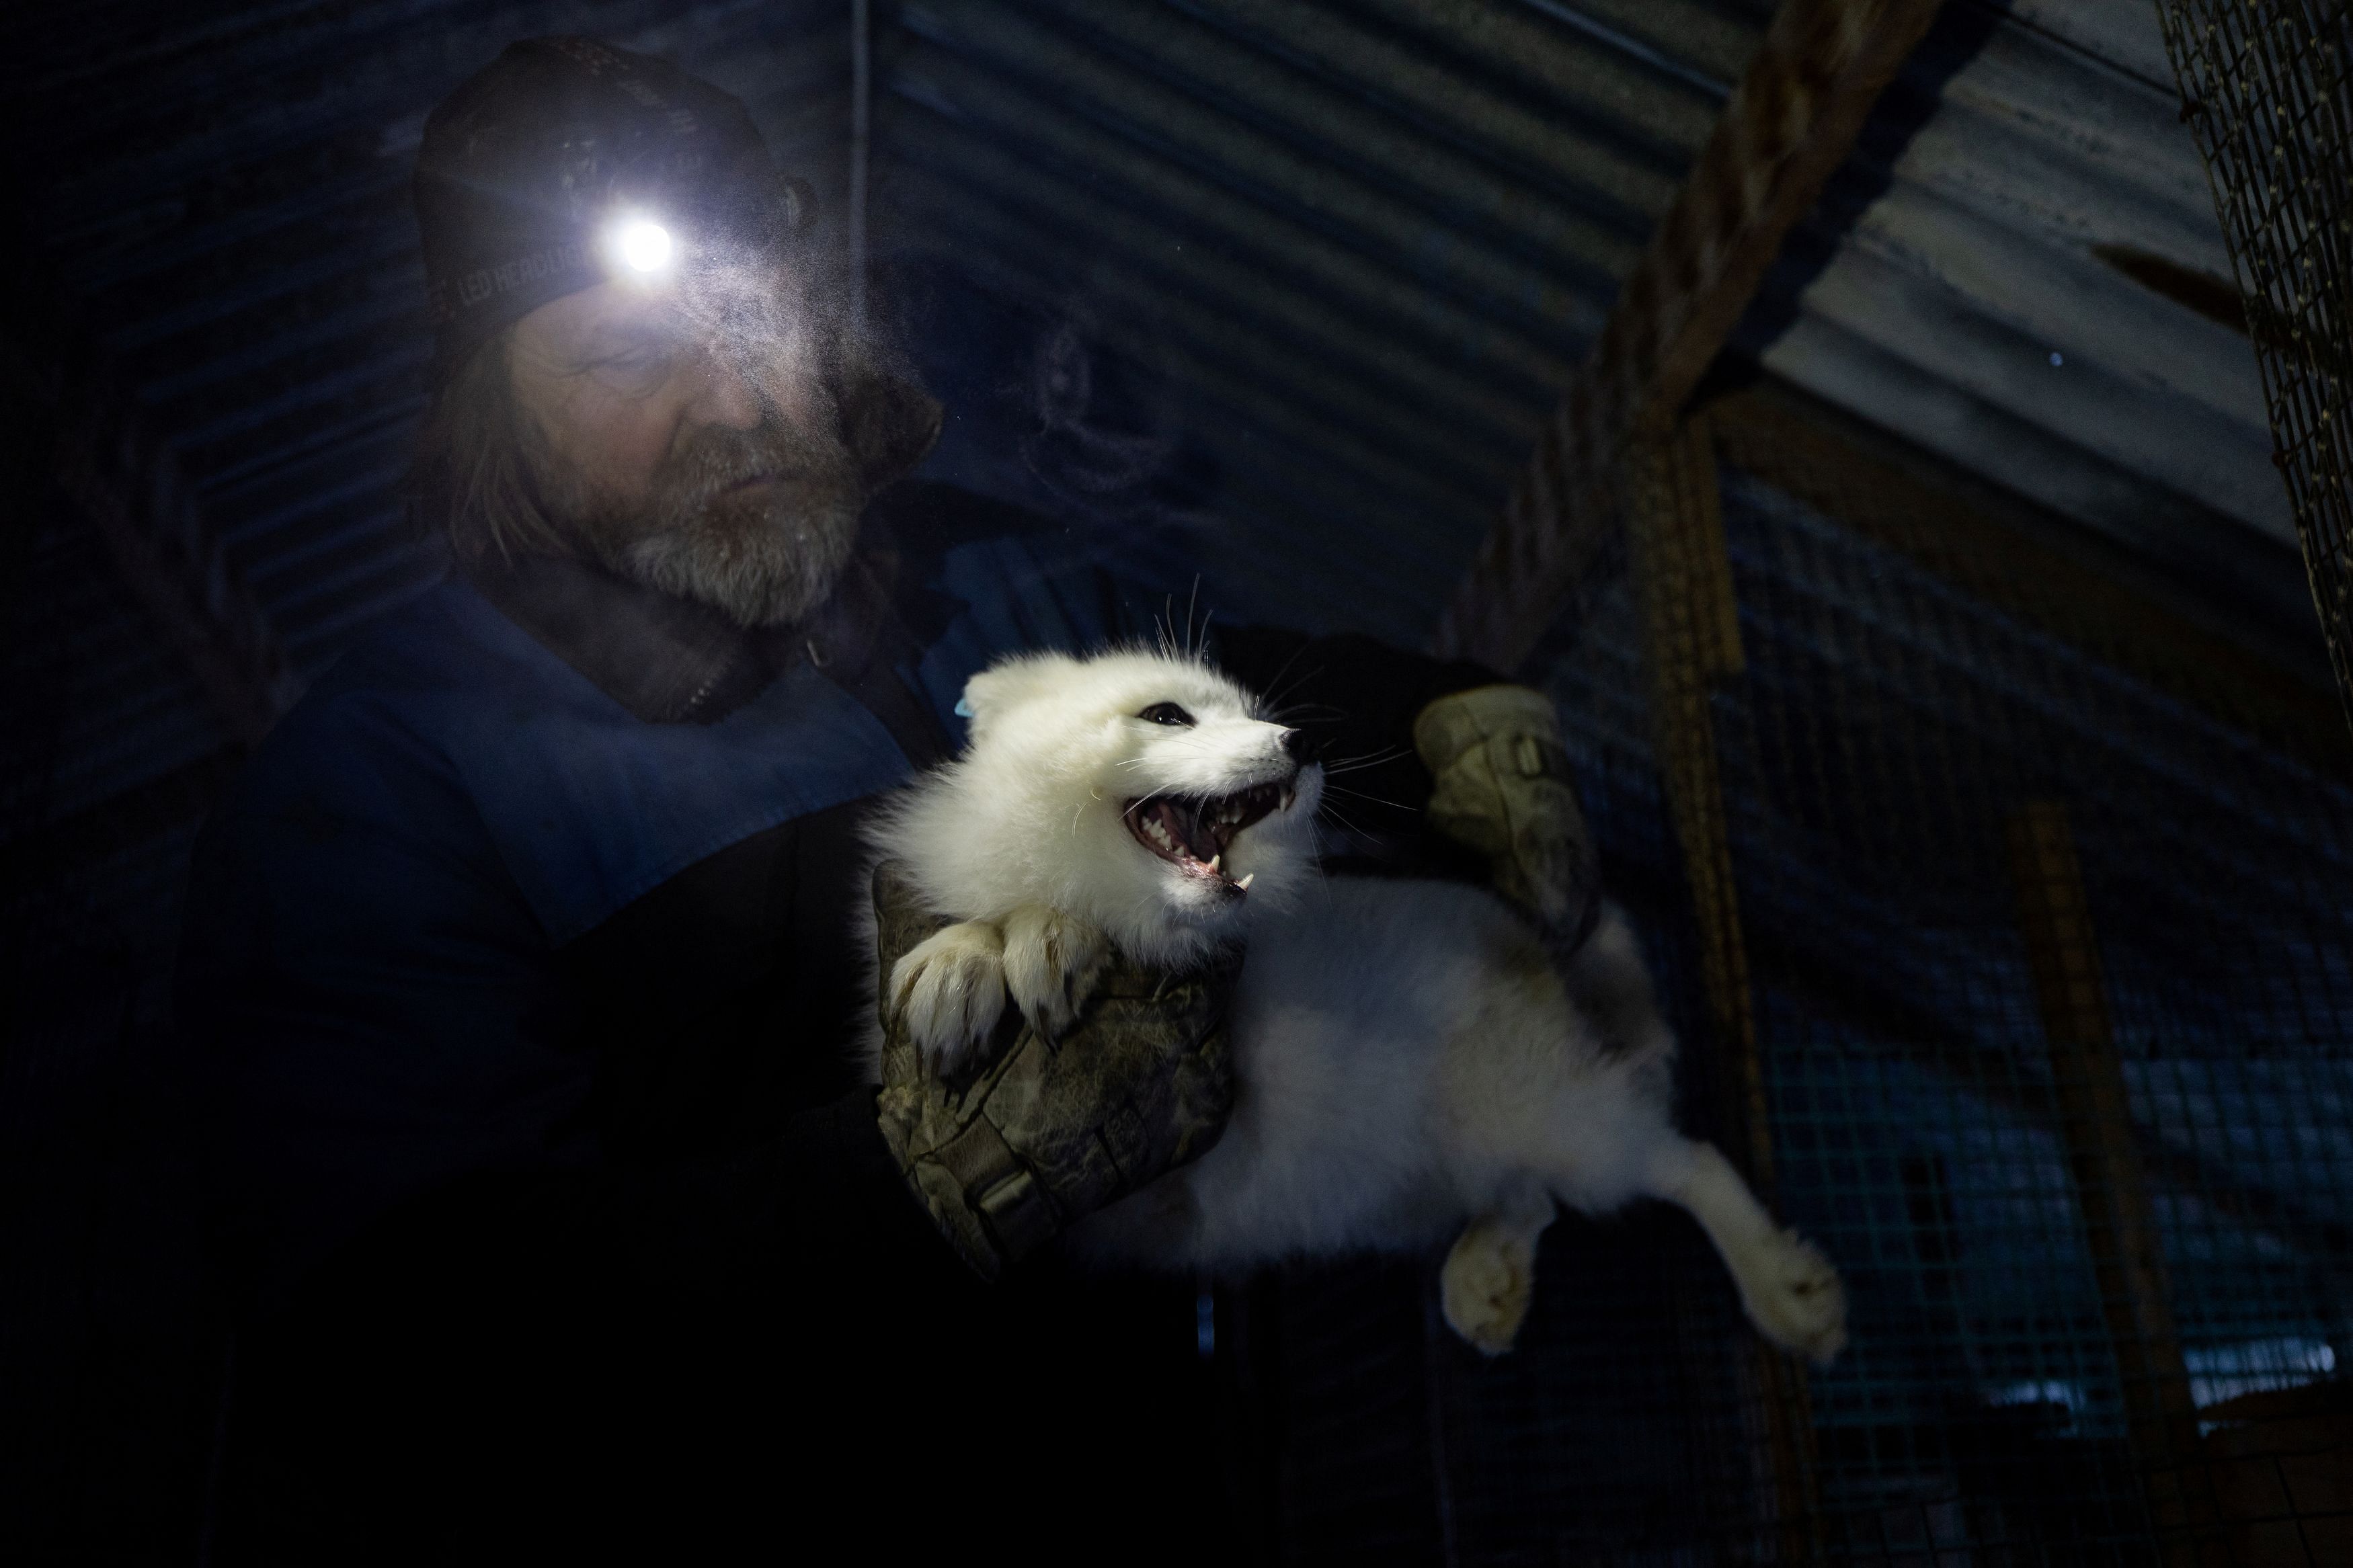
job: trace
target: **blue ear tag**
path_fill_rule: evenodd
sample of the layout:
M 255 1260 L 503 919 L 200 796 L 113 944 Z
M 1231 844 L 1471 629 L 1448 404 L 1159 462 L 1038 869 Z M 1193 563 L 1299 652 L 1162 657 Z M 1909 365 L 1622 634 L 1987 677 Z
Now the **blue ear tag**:
M 968 720 L 975 717 L 968 697 L 960 697 L 953 710 L 955 715 Z

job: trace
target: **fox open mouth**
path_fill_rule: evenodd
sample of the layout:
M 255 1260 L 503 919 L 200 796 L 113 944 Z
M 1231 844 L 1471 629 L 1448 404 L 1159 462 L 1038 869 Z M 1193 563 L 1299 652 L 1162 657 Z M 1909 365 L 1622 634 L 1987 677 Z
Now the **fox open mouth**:
M 1289 808 L 1296 785 L 1271 783 L 1226 795 L 1208 797 L 1157 796 L 1127 802 L 1123 814 L 1134 836 L 1149 850 L 1191 875 L 1211 878 L 1236 892 L 1247 891 L 1255 874 L 1234 880 L 1222 869 L 1222 856 L 1240 832 L 1279 808 Z

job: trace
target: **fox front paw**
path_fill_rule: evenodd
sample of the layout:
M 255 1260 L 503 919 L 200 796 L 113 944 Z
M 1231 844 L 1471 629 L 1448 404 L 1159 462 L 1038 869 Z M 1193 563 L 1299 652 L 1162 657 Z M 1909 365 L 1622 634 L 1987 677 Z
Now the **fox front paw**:
M 1107 951 L 1103 934 L 1083 922 L 1041 905 L 1022 905 L 1003 920 L 1002 958 L 1005 986 L 1014 1003 L 1034 1023 L 1051 1034 L 1072 1021 Z
M 923 1062 L 934 1071 L 955 1069 L 994 1028 L 1006 1001 L 1005 942 L 997 927 L 987 922 L 968 921 L 947 926 L 908 952 L 894 964 L 889 983 L 892 1005 Z

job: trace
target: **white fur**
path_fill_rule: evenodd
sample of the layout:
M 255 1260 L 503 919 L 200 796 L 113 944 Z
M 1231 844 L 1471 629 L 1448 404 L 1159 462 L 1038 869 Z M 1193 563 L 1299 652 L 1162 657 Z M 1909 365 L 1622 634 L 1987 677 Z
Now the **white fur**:
M 1677 1133 L 1669 1110 L 1672 1038 L 1659 1018 L 1631 929 L 1613 908 L 1563 976 L 1516 915 L 1486 891 L 1445 882 L 1320 878 L 1313 858 L 1321 769 L 1296 769 L 1250 694 L 1199 662 L 1129 650 L 1082 660 L 1050 654 L 1002 662 L 970 681 L 971 746 L 894 802 L 872 831 L 879 853 L 903 861 L 934 910 L 958 921 L 903 958 L 886 984 L 923 1051 L 949 1065 L 987 1035 L 1008 995 L 1052 1028 L 1070 1016 L 1107 945 L 1149 965 L 1184 965 L 1223 941 L 1246 938 L 1249 952 L 1229 1018 L 1240 1089 L 1231 1121 L 1208 1154 L 1080 1225 L 1072 1241 L 1098 1257 L 1175 1268 L 1241 1269 L 1294 1256 L 1421 1248 L 1456 1236 L 1441 1286 L 1448 1321 L 1490 1354 L 1508 1349 L 1527 1310 L 1536 1239 L 1559 1202 L 1599 1215 L 1646 1195 L 1679 1204 L 1699 1220 L 1732 1271 L 1752 1321 L 1774 1342 L 1827 1363 L 1844 1342 L 1844 1299 L 1834 1270 L 1813 1247 L 1777 1226 L 1719 1152 Z M 1233 838 L 1221 868 L 1252 881 L 1245 896 L 1154 855 L 1129 832 L 1123 807 L 1157 792 L 1219 796 L 1270 782 L 1295 785 L 1295 799 Z M 1198 721 L 1170 728 L 1136 716 L 1173 701 Z

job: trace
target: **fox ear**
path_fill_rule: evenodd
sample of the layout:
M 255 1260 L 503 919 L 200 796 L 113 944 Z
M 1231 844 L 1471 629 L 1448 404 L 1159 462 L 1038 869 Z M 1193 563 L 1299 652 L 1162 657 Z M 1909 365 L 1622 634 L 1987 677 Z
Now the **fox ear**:
M 1074 661 L 1061 654 L 1022 656 L 1000 662 L 969 678 L 955 711 L 967 721 L 969 738 L 977 742 L 1005 714 L 1044 693 L 1054 682 L 1056 677 L 1074 667 Z

